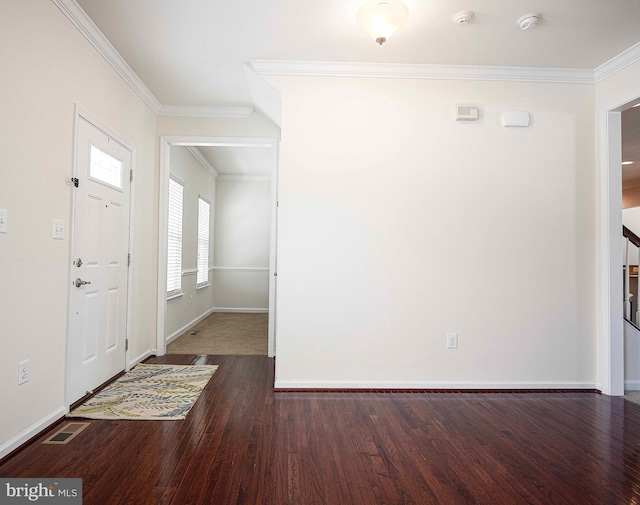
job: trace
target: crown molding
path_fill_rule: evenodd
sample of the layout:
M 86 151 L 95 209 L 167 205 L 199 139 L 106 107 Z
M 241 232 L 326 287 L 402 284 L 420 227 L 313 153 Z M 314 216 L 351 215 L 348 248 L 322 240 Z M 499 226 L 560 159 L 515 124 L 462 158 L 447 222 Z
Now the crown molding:
M 86 38 L 114 69 L 122 78 L 155 114 L 159 112 L 161 105 L 157 99 L 145 85 L 93 22 L 75 0 L 51 0 L 72 23 Z
M 217 179 L 219 181 L 242 181 L 263 182 L 268 182 L 271 180 L 270 176 L 252 175 L 242 175 L 226 174 L 224 175 L 219 175 Z
M 277 143 L 277 139 L 270 137 L 211 137 L 189 136 L 162 136 L 161 139 L 165 142 L 173 146 L 189 146 L 212 147 L 241 147 L 264 148 L 273 148 Z
M 321 62 L 270 60 L 251 60 L 251 68 L 260 75 L 339 77 L 356 77 L 402 79 L 465 80 L 531 82 L 548 82 L 590 84 L 594 84 L 594 74 L 593 70 L 552 68 L 480 66 L 464 65 L 397 64 L 350 62 Z
M 207 106 L 196 106 L 162 105 L 158 100 L 126 62 L 118 52 L 75 0 L 51 0 L 103 57 L 132 89 L 157 116 L 206 117 L 233 118 L 247 118 L 253 113 L 253 107 Z
M 216 180 L 219 176 L 219 174 L 215 168 L 211 164 L 203 155 L 197 146 L 187 145 L 186 148 L 194 157 L 209 173 Z
M 170 105 L 162 105 L 159 109 L 158 116 L 201 117 L 234 118 L 240 118 L 244 119 L 249 117 L 253 112 L 253 107 L 249 106 L 245 107 L 221 106 L 192 106 Z
M 594 71 L 595 82 L 598 83 L 622 70 L 628 66 L 640 60 L 640 41 L 603 64 L 597 67 Z

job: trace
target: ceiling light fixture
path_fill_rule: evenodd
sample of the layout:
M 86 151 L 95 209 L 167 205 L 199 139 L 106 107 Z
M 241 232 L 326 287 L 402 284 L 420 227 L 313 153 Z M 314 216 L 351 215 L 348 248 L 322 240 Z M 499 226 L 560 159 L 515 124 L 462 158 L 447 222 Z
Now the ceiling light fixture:
M 629 165 L 635 163 L 632 161 L 624 161 L 620 164 L 625 165 Z
M 380 45 L 384 44 L 392 34 L 405 25 L 408 19 L 409 13 L 407 6 L 401 0 L 371 0 L 361 6 L 358 11 L 356 17 L 357 26 L 366 33 L 370 34 L 375 41 Z
M 522 16 L 517 20 L 517 24 L 519 25 L 522 30 L 526 30 L 534 28 L 542 17 L 539 13 L 530 13 Z

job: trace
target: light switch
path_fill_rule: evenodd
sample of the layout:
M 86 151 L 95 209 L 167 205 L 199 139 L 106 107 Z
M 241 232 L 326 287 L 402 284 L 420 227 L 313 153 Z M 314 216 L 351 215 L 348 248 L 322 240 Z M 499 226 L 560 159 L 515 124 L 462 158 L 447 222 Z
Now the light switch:
M 7 233 L 7 227 L 8 213 L 7 209 L 0 209 L 0 233 Z
M 58 219 L 53 219 L 53 239 L 60 240 L 64 239 L 64 223 L 62 220 Z

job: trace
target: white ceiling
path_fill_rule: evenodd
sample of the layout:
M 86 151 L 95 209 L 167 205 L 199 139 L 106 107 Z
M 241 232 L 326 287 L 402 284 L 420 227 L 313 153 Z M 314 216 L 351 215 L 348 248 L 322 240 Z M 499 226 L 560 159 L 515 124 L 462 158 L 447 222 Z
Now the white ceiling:
M 259 146 L 223 147 L 199 146 L 197 149 L 221 176 L 248 177 L 268 178 L 271 176 L 272 160 L 270 147 Z
M 381 47 L 355 26 L 355 13 L 365 0 L 161 0 L 75 0 L 163 106 L 224 107 L 253 107 L 243 65 L 253 60 L 290 60 L 312 62 L 344 62 L 464 65 L 594 70 L 640 41 L 640 0 L 404 0 L 410 11 L 409 23 Z M 267 155 L 261 150 L 213 147 L 200 149 L 220 174 L 245 175 L 264 175 Z M 530 12 L 539 12 L 543 18 L 536 28 L 522 32 L 516 22 L 519 17 Z M 474 21 L 466 26 L 459 26 L 452 22 L 452 15 L 464 10 L 475 11 Z M 625 136 L 625 155 L 635 157 L 640 182 L 640 146 L 629 155 L 630 134 Z M 627 115 L 627 127 L 640 135 L 640 113 Z
M 160 102 L 164 105 L 249 106 L 251 102 L 243 72 L 243 63 L 258 59 L 346 62 L 402 63 L 594 69 L 639 41 L 640 0 L 404 0 L 410 9 L 409 23 L 383 46 L 379 46 L 355 26 L 355 15 L 363 0 L 76 0 L 79 4 Z M 534 30 L 522 31 L 515 20 L 529 12 L 541 12 L 542 20 Z M 461 27 L 453 23 L 452 16 L 462 10 L 473 10 L 476 16 L 471 24 Z

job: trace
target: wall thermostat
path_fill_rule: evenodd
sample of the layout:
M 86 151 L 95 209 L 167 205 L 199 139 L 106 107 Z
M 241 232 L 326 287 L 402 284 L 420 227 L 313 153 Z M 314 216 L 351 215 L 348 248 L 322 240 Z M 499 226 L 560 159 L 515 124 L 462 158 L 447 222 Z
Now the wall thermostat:
M 455 121 L 473 121 L 479 119 L 479 113 L 477 105 L 473 104 L 458 104 L 455 108 Z

